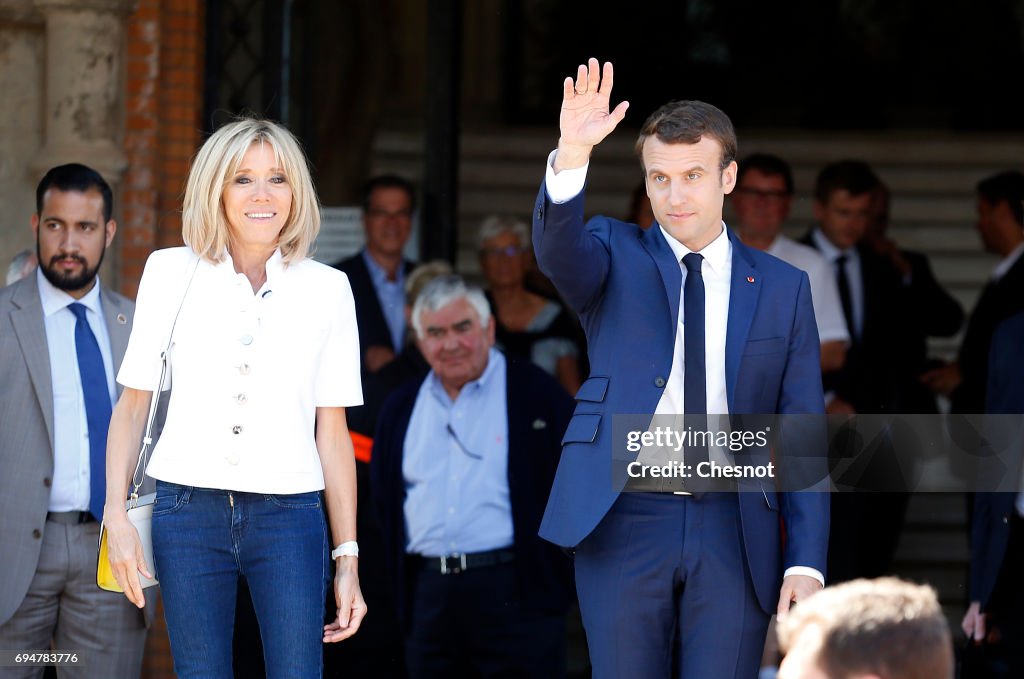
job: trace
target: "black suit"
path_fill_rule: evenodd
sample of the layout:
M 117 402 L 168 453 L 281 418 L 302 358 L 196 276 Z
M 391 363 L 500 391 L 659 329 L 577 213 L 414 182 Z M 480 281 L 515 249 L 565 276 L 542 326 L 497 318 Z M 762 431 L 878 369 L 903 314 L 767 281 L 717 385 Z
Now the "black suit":
M 909 282 L 888 260 L 862 243 L 857 248 L 861 272 L 863 320 L 859 336 L 850 327 L 851 343 L 842 369 L 825 377 L 825 385 L 853 407 L 858 414 L 937 413 L 935 399 L 919 381 L 919 376 L 927 367 L 927 336 L 955 334 L 962 321 L 962 312 L 956 302 L 938 285 L 923 254 L 902 252 L 912 266 Z M 859 577 L 877 577 L 889 572 L 901 532 L 907 504 L 907 484 L 894 452 L 883 443 L 857 478 L 847 480 L 858 488 L 896 492 L 871 493 L 838 493 L 832 495 L 832 524 L 828 567 L 831 581 L 838 582 Z M 848 453 L 839 444 L 829 451 L 835 460 Z M 810 233 L 802 239 L 805 244 L 817 247 Z
M 573 401 L 553 379 L 530 363 L 507 358 L 508 482 L 514 538 L 510 575 L 519 609 L 530 611 L 538 619 L 555 617 L 560 647 L 564 648 L 564 614 L 572 597 L 571 562 L 557 547 L 540 539 L 537 533 L 561 450 L 561 439 L 572 413 Z M 474 579 L 486 589 L 487 581 L 501 566 L 426 579 L 424 571 L 417 571 L 417 559 L 406 554 L 405 485 L 402 469 L 406 433 L 423 379 L 417 379 L 404 384 L 386 401 L 378 421 L 371 462 L 371 483 L 373 502 L 382 531 L 384 555 L 392 581 L 394 597 L 403 629 L 409 635 L 419 616 L 427 614 L 415 606 L 417 587 L 444 587 L 443 596 L 461 597 L 463 618 L 474 618 L 472 597 L 458 589 L 463 585 L 472 589 Z M 492 642 L 525 657 L 539 652 L 540 647 L 550 648 L 550 639 L 536 639 L 545 627 L 518 621 L 508 633 L 496 635 Z M 466 659 L 474 656 L 471 640 L 462 639 Z M 450 631 L 455 635 L 460 624 L 457 620 Z M 409 666 L 414 675 L 423 669 Z M 556 667 L 565 661 L 558 657 Z
M 858 245 L 857 250 L 860 259 L 863 289 L 863 327 L 859 337 L 850 329 L 852 341 L 843 368 L 836 374 L 828 376 L 826 389 L 833 388 L 839 397 L 851 404 L 858 413 L 937 413 L 935 400 L 919 382 L 919 375 L 928 368 L 927 338 L 931 336 L 951 336 L 959 330 L 963 320 L 963 313 L 958 303 L 938 284 L 924 255 L 908 251 L 900 251 L 912 266 L 910 280 L 907 284 L 900 273 L 888 260 L 864 245 Z M 801 240 L 810 247 L 817 247 L 810 233 Z
M 999 281 L 990 281 L 983 290 L 970 317 L 959 354 L 959 366 L 963 380 L 952 396 L 952 409 L 954 413 L 972 414 L 985 412 L 985 398 L 988 373 L 989 352 L 994 330 L 999 323 L 1018 312 L 1024 311 L 1024 256 L 1021 256 Z
M 371 346 L 384 346 L 394 349 L 391 333 L 387 323 L 368 268 L 363 255 L 363 250 L 352 256 L 333 264 L 334 268 L 341 270 L 348 276 L 354 298 L 360 342 L 360 354 L 365 367 L 365 357 L 367 349 Z M 407 274 L 416 266 L 411 261 L 403 260 L 403 272 Z

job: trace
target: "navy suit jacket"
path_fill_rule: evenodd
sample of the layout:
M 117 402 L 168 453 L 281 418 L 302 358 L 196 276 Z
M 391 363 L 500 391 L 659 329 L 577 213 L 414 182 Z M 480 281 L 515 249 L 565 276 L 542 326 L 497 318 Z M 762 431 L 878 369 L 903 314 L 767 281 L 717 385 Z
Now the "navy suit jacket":
M 538 537 L 537 532 L 559 456 L 561 436 L 572 414 L 572 400 L 558 383 L 531 363 L 506 356 L 506 389 L 508 420 L 508 482 L 513 525 L 516 578 L 521 596 L 527 605 L 540 610 L 564 612 L 572 596 L 571 561 L 563 552 Z M 404 513 L 405 487 L 402 471 L 405 436 L 423 378 L 404 383 L 386 402 L 379 417 L 371 458 L 370 472 L 373 503 L 380 522 L 386 562 L 392 579 L 399 617 L 407 627 L 414 580 L 405 568 L 407 536 Z
M 1015 512 L 1016 492 L 992 493 L 979 492 L 975 496 L 971 532 L 970 576 L 970 601 L 980 601 L 984 612 L 995 588 L 1008 546 L 1011 518 Z M 1024 359 L 1021 355 L 1021 348 L 1024 344 L 1024 312 L 1007 319 L 997 326 L 992 339 L 989 377 L 987 387 L 986 412 L 996 414 L 1024 414 Z M 1015 466 L 1007 472 L 1013 475 L 1013 486 L 1019 485 L 1021 460 L 1018 456 Z
M 369 346 L 382 346 L 393 348 L 392 338 L 368 268 L 361 251 L 350 257 L 336 263 L 332 266 L 342 271 L 348 276 L 353 295 L 359 332 L 361 362 L 364 358 Z M 405 260 L 402 265 L 406 275 L 415 267 L 412 262 Z
M 604 217 L 596 217 L 584 226 L 582 194 L 564 204 L 552 204 L 542 186 L 535 205 L 533 241 L 539 266 L 579 315 L 587 336 L 591 375 L 578 392 L 576 410 L 563 439 L 563 452 L 541 528 L 541 536 L 561 546 L 576 546 L 599 524 L 619 494 L 612 480 L 612 415 L 623 413 L 655 413 L 672 366 L 682 281 L 680 266 L 659 227 L 644 229 Z M 729 230 L 733 256 L 725 356 L 727 396 L 730 414 L 822 413 L 824 407 L 820 371 L 820 350 L 807 274 L 777 259 L 746 246 Z M 804 565 L 825 573 L 829 516 L 829 496 L 819 493 L 778 493 L 769 480 L 741 484 L 739 499 L 746 558 L 758 600 L 764 610 L 774 611 L 784 568 Z M 783 546 L 779 525 L 780 513 L 788 535 Z

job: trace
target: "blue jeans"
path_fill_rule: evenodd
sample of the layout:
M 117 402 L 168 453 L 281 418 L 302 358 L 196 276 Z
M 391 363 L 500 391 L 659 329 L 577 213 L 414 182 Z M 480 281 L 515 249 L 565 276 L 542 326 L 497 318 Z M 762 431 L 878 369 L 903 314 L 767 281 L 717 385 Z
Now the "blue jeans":
M 248 583 L 261 632 L 268 679 L 322 677 L 322 643 L 326 595 L 330 580 L 328 534 L 319 491 L 292 495 L 269 495 L 197 488 L 158 481 L 152 528 L 155 565 L 160 582 L 175 671 L 180 678 L 233 679 L 232 646 L 238 578 L 244 577 Z

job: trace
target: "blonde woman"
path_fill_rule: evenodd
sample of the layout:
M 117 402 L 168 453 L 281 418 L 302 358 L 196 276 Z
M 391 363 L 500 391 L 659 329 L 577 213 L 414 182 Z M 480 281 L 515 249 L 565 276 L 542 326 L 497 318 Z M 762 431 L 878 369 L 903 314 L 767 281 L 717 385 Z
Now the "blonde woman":
M 125 389 L 112 415 L 108 443 L 106 522 L 112 568 L 129 601 L 144 606 L 138 573 L 147 574 L 137 534 L 127 519 L 124 503 L 148 406 L 159 377 L 159 361 L 180 304 L 170 357 L 171 396 L 166 421 L 147 473 L 158 481 L 153 518 L 153 544 L 176 672 L 181 677 L 232 677 L 232 635 L 238 578 L 246 579 L 260 626 L 268 678 L 322 676 L 322 643 L 343 640 L 356 632 L 366 611 L 357 576 L 355 466 L 344 408 L 361 404 L 358 339 L 352 295 L 345 274 L 307 258 L 319 228 L 319 207 L 304 155 L 290 132 L 268 121 L 245 119 L 224 126 L 208 139 L 193 161 L 183 205 L 183 247 L 157 251 L 148 259 L 140 286 L 132 335 L 117 379 Z M 332 624 L 322 624 L 330 574 L 329 554 L 338 560 L 334 588 L 340 614 Z M 327 535 L 325 507 L 333 535 Z

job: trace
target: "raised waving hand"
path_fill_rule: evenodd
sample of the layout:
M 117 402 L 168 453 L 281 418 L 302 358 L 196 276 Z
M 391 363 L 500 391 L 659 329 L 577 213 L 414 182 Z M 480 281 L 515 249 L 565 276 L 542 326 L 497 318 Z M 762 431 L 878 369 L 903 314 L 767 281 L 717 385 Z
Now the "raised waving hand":
M 596 58 L 590 58 L 587 65 L 579 65 L 575 81 L 568 76 L 563 83 L 563 100 L 560 115 L 560 139 L 554 169 L 558 171 L 582 166 L 588 161 L 591 150 L 612 132 L 624 117 L 629 104 L 625 101 L 619 103 L 614 109 L 610 109 L 610 97 L 613 85 L 613 65 L 606 61 L 602 70 Z

